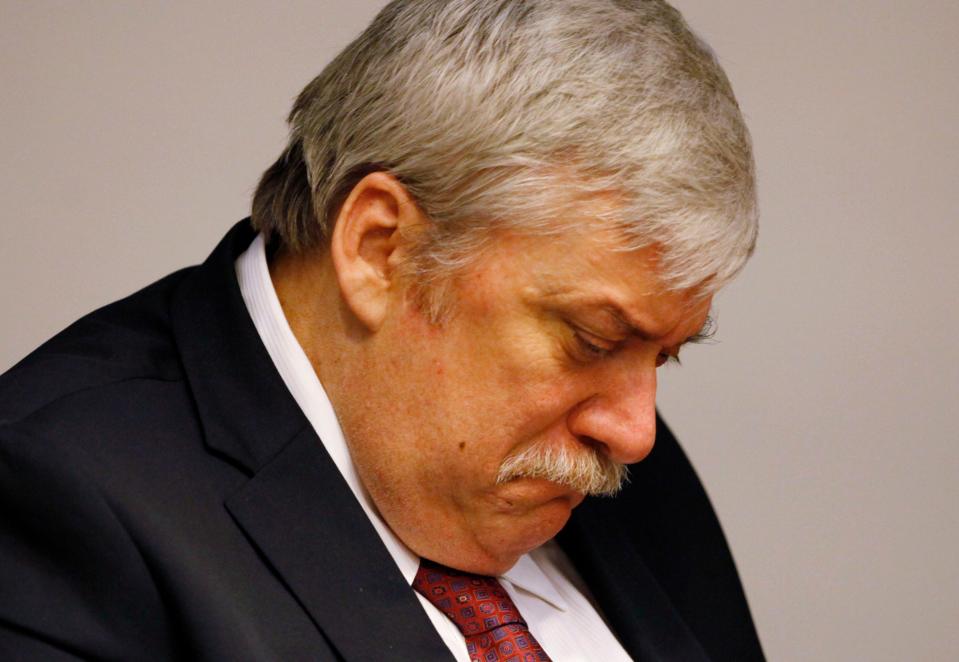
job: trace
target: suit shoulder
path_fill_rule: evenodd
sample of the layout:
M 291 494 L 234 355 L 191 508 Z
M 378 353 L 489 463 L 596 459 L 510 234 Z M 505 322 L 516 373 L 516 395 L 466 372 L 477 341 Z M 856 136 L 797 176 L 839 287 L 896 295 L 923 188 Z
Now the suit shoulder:
M 0 425 L 0 502 L 5 516 L 0 517 L 0 649 L 13 659 L 58 659 L 67 652 L 70 659 L 123 659 L 133 649 L 156 651 L 159 659 L 174 659 L 169 635 L 171 627 L 147 561 L 104 484 L 103 477 L 90 472 L 97 467 L 78 446 L 67 443 L 48 443 L 34 436 L 30 425 Z
M 43 344 L 0 377 L 0 425 L 10 424 L 27 417 L 62 399 L 81 392 L 98 389 L 130 380 L 178 381 L 184 378 L 171 328 L 169 311 L 178 286 L 195 266 L 177 271 L 131 295 L 101 308 L 83 317 Z

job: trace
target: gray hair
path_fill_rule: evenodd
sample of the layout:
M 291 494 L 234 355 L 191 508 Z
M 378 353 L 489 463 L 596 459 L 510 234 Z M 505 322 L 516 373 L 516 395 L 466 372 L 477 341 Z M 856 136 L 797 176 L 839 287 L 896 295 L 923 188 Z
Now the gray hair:
M 340 203 L 363 176 L 379 169 L 397 176 L 431 222 L 416 243 L 414 274 L 421 284 L 438 283 L 479 255 L 496 228 L 546 234 L 566 232 L 577 205 L 602 196 L 615 202 L 591 221 L 617 232 L 623 251 L 658 245 L 661 277 L 668 288 L 716 291 L 741 269 L 754 248 L 758 219 L 750 139 L 729 82 L 710 49 L 692 33 L 677 10 L 658 0 L 395 0 L 301 92 L 290 114 L 290 142 L 278 161 L 265 173 L 253 197 L 253 224 L 295 252 L 324 245 Z

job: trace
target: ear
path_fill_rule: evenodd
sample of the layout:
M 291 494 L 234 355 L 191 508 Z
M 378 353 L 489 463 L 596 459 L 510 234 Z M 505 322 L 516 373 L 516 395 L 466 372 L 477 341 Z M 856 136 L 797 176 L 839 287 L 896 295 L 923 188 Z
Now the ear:
M 402 230 L 426 222 L 425 217 L 404 187 L 396 178 L 385 172 L 375 172 L 366 176 L 355 185 L 342 205 L 336 218 L 330 246 L 331 257 L 342 297 L 355 316 L 371 331 L 377 330 L 385 318 L 389 307 L 390 297 L 398 291 L 394 286 L 397 276 L 396 267 L 404 257 L 405 245 Z

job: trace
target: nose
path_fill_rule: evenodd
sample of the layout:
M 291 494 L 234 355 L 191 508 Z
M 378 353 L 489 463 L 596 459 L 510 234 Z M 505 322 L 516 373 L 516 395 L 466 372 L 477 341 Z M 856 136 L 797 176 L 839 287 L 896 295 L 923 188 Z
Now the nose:
M 566 421 L 570 432 L 585 443 L 599 446 L 612 460 L 625 464 L 635 463 L 646 457 L 652 449 L 655 440 L 656 424 L 655 404 L 657 383 L 655 365 L 635 370 L 624 369 L 595 382 L 592 394 L 573 408 Z

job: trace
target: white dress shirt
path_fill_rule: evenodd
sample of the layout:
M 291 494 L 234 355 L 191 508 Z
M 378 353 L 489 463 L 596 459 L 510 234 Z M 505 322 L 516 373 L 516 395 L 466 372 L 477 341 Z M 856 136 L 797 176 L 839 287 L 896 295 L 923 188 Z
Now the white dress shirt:
M 311 424 L 368 517 L 407 582 L 411 585 L 421 561 L 395 534 L 382 519 L 360 480 L 334 410 L 321 383 L 286 320 L 269 274 L 263 237 L 259 234 L 249 248 L 236 260 L 235 267 L 242 296 L 260 337 L 285 384 Z M 554 662 L 589 660 L 615 661 L 630 659 L 586 595 L 587 588 L 566 556 L 553 541 L 519 558 L 511 569 L 498 578 L 529 626 L 531 632 Z M 437 631 L 458 661 L 469 662 L 463 635 L 444 614 L 411 588 Z

